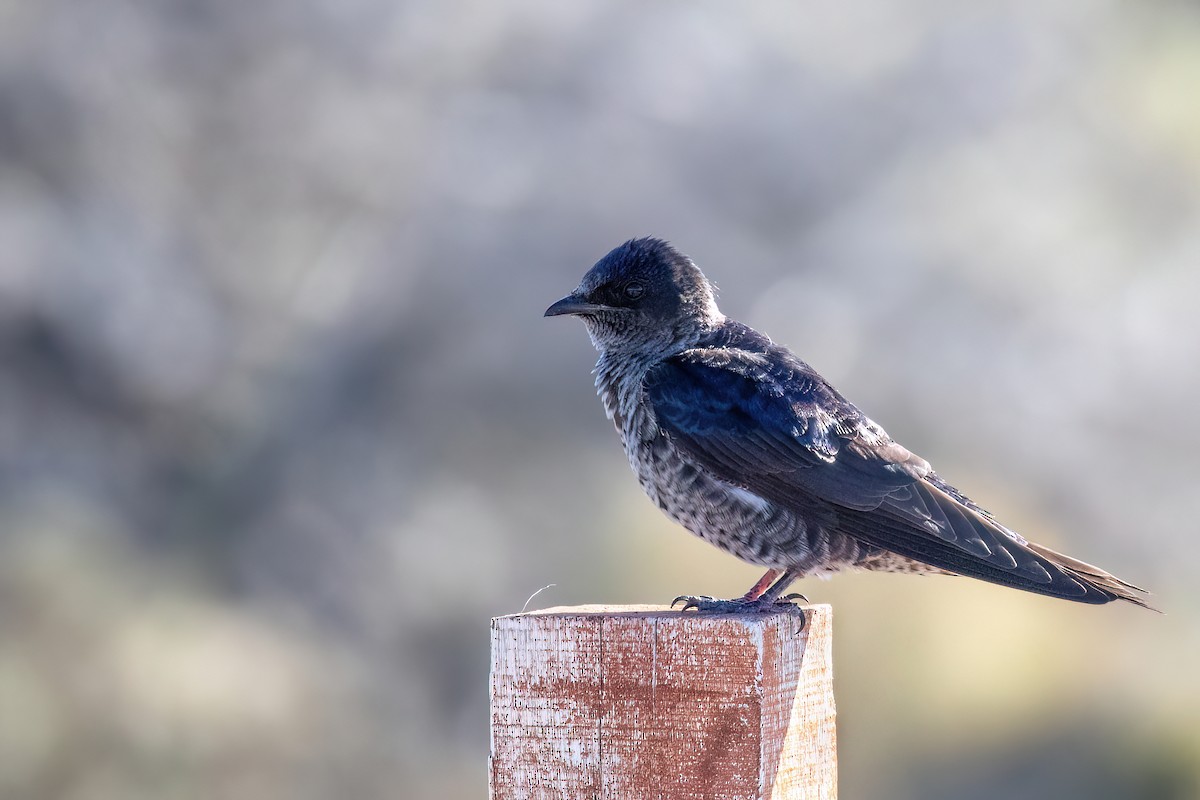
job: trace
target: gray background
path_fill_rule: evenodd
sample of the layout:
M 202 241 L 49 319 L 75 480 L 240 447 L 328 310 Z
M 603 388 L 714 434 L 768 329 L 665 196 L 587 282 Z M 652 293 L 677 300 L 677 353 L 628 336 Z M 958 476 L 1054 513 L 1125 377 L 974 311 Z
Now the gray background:
M 662 602 L 682 592 L 736 595 L 758 574 L 671 526 L 640 493 L 590 386 L 591 349 L 578 322 L 540 317 L 602 253 L 632 235 L 669 237 L 720 285 L 723 310 L 793 347 L 895 436 L 1018 531 L 1154 589 L 1165 617 L 1126 607 L 1083 608 L 950 578 L 849 575 L 798 587 L 834 607 L 842 793 L 845 798 L 1193 798 L 1200 795 L 1200 538 L 1196 534 L 1200 314 L 1200 8 L 1190 2 L 852 0 L 732 4 L 600 2 L 0 2 L 0 796 L 35 799 L 484 798 L 486 789 L 488 617 L 518 610 L 535 589 L 554 583 L 534 604 Z

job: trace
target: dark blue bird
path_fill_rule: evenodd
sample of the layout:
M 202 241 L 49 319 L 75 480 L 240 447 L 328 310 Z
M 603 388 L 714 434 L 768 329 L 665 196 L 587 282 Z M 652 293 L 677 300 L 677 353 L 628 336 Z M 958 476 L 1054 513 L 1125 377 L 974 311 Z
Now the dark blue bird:
M 686 606 L 718 611 L 771 607 L 795 579 L 848 568 L 962 575 L 1049 596 L 1098 605 L 1118 599 L 1145 606 L 1144 591 L 1100 569 L 1022 538 L 939 477 L 926 461 L 897 443 L 802 360 L 762 334 L 721 314 L 710 283 L 692 261 L 661 239 L 634 239 L 612 250 L 587 273 L 575 291 L 546 310 L 546 316 L 580 316 L 600 356 L 595 370 L 597 390 L 644 491 L 668 516 L 704 540 L 768 572 L 743 598 L 727 601 L 688 597 Z

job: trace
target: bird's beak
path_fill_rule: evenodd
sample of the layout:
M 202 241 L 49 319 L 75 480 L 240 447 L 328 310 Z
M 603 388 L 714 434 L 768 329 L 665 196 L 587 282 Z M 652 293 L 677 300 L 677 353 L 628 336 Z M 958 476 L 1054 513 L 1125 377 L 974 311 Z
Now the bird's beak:
M 603 310 L 605 306 L 589 303 L 577 295 L 573 294 L 565 297 L 552 304 L 545 312 L 544 316 L 549 317 L 563 315 L 578 315 Z

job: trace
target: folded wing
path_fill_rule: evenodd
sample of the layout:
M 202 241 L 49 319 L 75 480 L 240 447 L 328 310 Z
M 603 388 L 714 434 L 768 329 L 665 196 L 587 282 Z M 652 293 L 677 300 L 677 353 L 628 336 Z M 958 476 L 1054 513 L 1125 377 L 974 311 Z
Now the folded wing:
M 690 460 L 722 480 L 744 488 L 800 514 L 819 513 L 823 518 L 835 517 L 839 529 L 859 540 L 952 572 L 1037 593 L 1088 603 L 1105 603 L 1118 598 L 1146 606 L 1137 589 L 1102 570 L 1022 539 L 941 479 L 924 460 L 902 447 L 825 382 L 815 371 L 783 349 L 772 345 L 761 350 L 725 347 L 691 349 L 653 368 L 645 382 L 647 398 L 660 426 Z

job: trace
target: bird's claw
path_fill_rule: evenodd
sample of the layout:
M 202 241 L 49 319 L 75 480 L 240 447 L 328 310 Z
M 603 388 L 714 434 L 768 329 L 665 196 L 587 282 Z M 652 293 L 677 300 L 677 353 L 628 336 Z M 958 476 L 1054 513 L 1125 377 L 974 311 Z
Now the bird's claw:
M 681 613 L 693 610 L 698 613 L 717 614 L 790 612 L 800 614 L 802 627 L 805 619 L 804 611 L 793 602 L 798 598 L 808 602 L 804 595 L 792 594 L 773 601 L 766 601 L 759 599 L 736 598 L 732 599 L 719 599 L 708 596 L 699 596 L 683 595 L 675 598 L 671 604 L 671 609 L 682 602 Z
M 702 607 L 709 603 L 716 603 L 723 602 L 716 600 L 710 596 L 700 596 L 682 595 L 675 598 L 669 606 L 673 609 L 677 604 L 682 603 L 681 611 L 695 610 L 700 611 Z
M 714 598 L 710 596 L 693 596 L 685 595 L 676 598 L 671 604 L 672 608 L 682 601 L 681 611 L 694 610 L 699 613 L 714 613 L 718 614 L 754 611 L 758 610 L 756 601 L 748 601 L 743 598 L 725 600 Z

